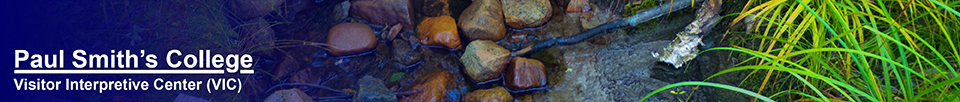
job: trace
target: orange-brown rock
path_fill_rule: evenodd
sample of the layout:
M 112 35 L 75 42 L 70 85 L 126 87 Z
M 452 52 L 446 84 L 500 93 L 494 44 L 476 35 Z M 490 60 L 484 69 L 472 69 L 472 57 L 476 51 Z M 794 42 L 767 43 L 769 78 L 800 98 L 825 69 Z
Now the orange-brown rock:
M 412 30 L 413 24 L 411 19 L 411 15 L 410 0 L 350 0 L 351 6 L 350 11 L 350 15 L 367 21 L 373 24 L 380 25 L 392 25 L 399 24 L 403 25 L 405 30 Z
M 504 23 L 502 8 L 499 0 L 476 0 L 463 11 L 458 19 L 458 26 L 464 33 L 463 35 L 469 40 L 488 40 L 499 41 L 504 37 L 506 33 L 506 29 Z
M 359 23 L 343 23 L 334 26 L 330 30 L 327 37 L 327 44 L 331 46 L 329 49 L 330 54 L 336 56 L 340 56 L 361 53 L 373 49 L 377 43 L 373 30 L 365 24 Z
M 500 0 L 503 7 L 504 19 L 506 23 L 509 27 L 517 29 L 521 29 L 529 27 L 536 27 L 541 25 L 547 22 L 551 16 L 552 9 L 550 0 Z
M 492 41 L 486 40 L 477 40 L 468 44 L 466 48 L 464 53 L 460 59 L 464 63 L 465 69 L 466 74 L 470 76 L 472 79 L 480 84 L 483 84 L 492 80 L 500 78 L 506 66 L 510 60 L 507 56 L 511 53 Z
M 399 100 L 402 102 L 439 102 L 444 101 L 443 99 L 447 97 L 445 92 L 447 88 L 453 80 L 451 79 L 452 77 L 449 72 L 450 71 L 442 70 L 430 74 L 430 76 L 420 80 L 425 82 L 421 84 L 414 87 L 414 90 L 420 90 L 421 92 L 413 94 L 409 97 Z
M 565 11 L 569 13 L 578 13 L 592 10 L 589 4 L 589 0 L 570 0 L 570 1 L 567 5 L 567 7 Z
M 440 16 L 438 17 L 427 17 L 422 20 L 420 24 L 417 28 L 417 32 L 420 34 L 418 38 L 422 38 L 421 43 L 428 45 L 439 45 L 444 46 L 448 48 L 455 49 L 461 49 L 461 43 L 460 38 L 458 34 L 456 20 L 449 16 Z
M 502 87 L 497 87 L 489 89 L 484 89 L 476 90 L 470 93 L 465 96 L 464 97 L 463 101 L 468 102 L 513 102 L 514 98 L 509 94 L 509 92 Z
M 514 92 L 518 92 L 529 91 L 529 89 L 534 89 L 541 88 L 546 86 L 546 78 L 545 73 L 544 64 L 537 60 L 519 57 L 514 57 L 511 61 L 506 72 L 504 80 L 505 86 L 510 90 Z

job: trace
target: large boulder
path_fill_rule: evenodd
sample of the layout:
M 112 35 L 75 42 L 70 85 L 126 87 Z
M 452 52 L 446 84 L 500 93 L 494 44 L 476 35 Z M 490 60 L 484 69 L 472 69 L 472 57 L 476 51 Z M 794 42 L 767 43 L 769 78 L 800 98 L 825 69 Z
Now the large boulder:
M 464 99 L 465 102 L 513 102 L 514 98 L 509 94 L 509 92 L 502 87 L 494 87 L 496 88 L 486 89 L 482 89 L 474 91 L 465 96 Z
M 264 102 L 314 102 L 312 98 L 310 96 L 303 92 L 299 89 L 293 88 L 295 89 L 289 89 L 276 91 L 265 99 Z
M 458 27 L 464 32 L 467 39 L 471 40 L 489 40 L 498 41 L 502 39 L 506 34 L 506 30 L 504 23 L 502 8 L 499 0 L 476 0 L 469 6 L 463 11 L 458 19 Z
M 466 70 L 465 71 L 472 79 L 480 84 L 484 84 L 495 79 L 499 79 L 506 66 L 510 60 L 509 60 L 508 56 L 510 53 L 509 51 L 503 48 L 492 41 L 486 40 L 478 40 L 472 42 L 468 44 L 463 55 L 460 59 L 464 64 Z
M 410 0 L 351 0 L 350 3 L 351 3 L 350 14 L 351 16 L 365 20 L 373 24 L 380 25 L 386 25 L 386 26 L 398 24 L 405 26 L 404 30 L 412 30 L 413 25 L 411 18 Z
M 452 85 L 451 82 L 453 82 L 452 77 L 449 72 L 450 71 L 445 70 L 441 70 L 430 74 L 428 77 L 421 79 L 424 83 L 420 84 L 421 85 L 414 86 L 414 90 L 419 90 L 420 92 L 414 94 L 409 97 L 399 100 L 402 102 L 440 102 L 445 100 L 442 100 L 448 96 L 446 92 L 448 86 Z
M 518 57 L 514 57 L 508 67 L 504 80 L 505 86 L 512 92 L 521 92 L 539 89 L 542 89 L 546 84 L 546 77 L 545 73 L 544 64 L 537 60 L 533 59 L 524 58 Z
M 269 13 L 285 2 L 287 0 L 230 0 L 227 2 L 231 5 L 230 6 L 232 13 L 241 19 L 245 20 L 247 19 L 251 19 L 265 15 Z
M 373 49 L 377 43 L 376 38 L 373 31 L 370 27 L 365 24 L 359 23 L 343 23 L 335 26 L 331 28 L 328 34 L 327 39 L 327 45 L 331 46 L 329 49 L 330 54 L 336 56 L 340 56 L 361 53 Z
M 529 27 L 536 27 L 546 23 L 548 21 L 552 14 L 551 15 L 552 9 L 550 0 L 500 0 L 503 7 L 504 18 L 506 23 L 509 27 L 517 29 L 521 29 Z
M 457 25 L 455 19 L 449 16 L 440 16 L 438 17 L 427 17 L 423 19 L 418 27 L 417 26 L 418 30 L 419 36 L 422 40 L 421 44 L 432 45 L 439 45 L 444 46 L 448 48 L 455 49 L 460 49 L 461 45 L 460 38 L 457 31 Z

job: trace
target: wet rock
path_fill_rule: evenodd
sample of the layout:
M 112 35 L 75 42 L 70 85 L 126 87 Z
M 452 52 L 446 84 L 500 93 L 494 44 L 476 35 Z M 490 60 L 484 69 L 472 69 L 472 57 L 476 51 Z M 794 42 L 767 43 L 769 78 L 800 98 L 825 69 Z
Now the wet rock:
M 288 89 L 284 90 L 280 90 L 275 92 L 269 96 L 263 101 L 265 102 L 314 102 L 310 96 L 303 92 L 299 89 Z
M 457 31 L 457 26 L 456 22 L 452 17 L 448 16 L 441 16 L 437 17 L 427 17 L 422 20 L 420 24 L 417 28 L 418 28 L 417 32 L 420 33 L 418 38 L 422 38 L 421 43 L 428 45 L 440 45 L 444 46 L 448 48 L 457 49 L 461 49 L 461 45 L 460 38 Z
M 402 30 L 403 26 L 399 24 L 397 24 L 390 27 L 388 32 L 386 33 L 381 33 L 381 39 L 384 39 L 388 41 L 392 41 Z
M 336 5 L 334 5 L 333 11 L 330 13 L 333 13 L 331 19 L 332 17 L 331 21 L 338 21 L 336 22 L 342 21 L 348 17 L 349 16 L 349 12 L 351 5 L 352 4 L 348 1 L 344 1 Z
M 360 23 L 343 23 L 335 26 L 331 28 L 328 34 L 327 39 L 327 44 L 331 46 L 330 50 L 330 54 L 336 56 L 340 56 L 361 53 L 370 50 L 374 48 L 377 42 L 374 34 L 372 29 L 368 26 L 364 24 Z
M 519 101 L 520 102 L 534 102 L 533 97 L 530 95 L 526 95 L 522 96 L 518 98 L 517 99 L 515 102 Z
M 313 73 L 314 68 L 305 68 L 295 72 L 294 74 L 287 79 L 288 82 L 293 83 L 311 83 L 318 82 L 319 78 Z M 299 88 L 308 89 L 305 87 L 301 87 Z
M 401 40 L 397 39 L 399 40 L 393 40 L 392 43 L 393 48 L 394 60 L 398 61 L 400 64 L 407 65 L 411 65 L 416 63 L 420 61 L 422 56 L 419 50 L 416 50 L 414 46 L 413 48 L 410 43 L 406 41 Z
M 486 40 L 478 40 L 472 42 L 468 44 L 463 55 L 460 59 L 465 65 L 465 71 L 472 79 L 480 84 L 482 84 L 495 79 L 499 79 L 503 71 L 509 60 L 508 56 L 510 52 L 507 50 L 499 46 L 492 41 Z
M 620 19 L 620 16 L 615 14 L 611 11 L 607 10 L 593 10 L 591 11 L 583 12 L 579 18 L 581 22 L 581 27 L 585 30 L 591 29 L 608 22 L 612 20 Z M 620 36 L 618 35 L 621 33 L 615 33 L 613 34 L 608 34 L 596 37 L 596 38 L 589 39 L 588 42 L 599 45 L 604 45 L 609 44 L 610 40 Z M 589 5 L 595 8 L 598 6 L 596 5 L 591 4 Z
M 388 89 L 383 83 L 381 80 L 382 79 L 374 78 L 371 76 L 364 76 L 364 77 L 360 79 L 357 83 L 360 87 L 353 99 L 354 102 L 395 102 L 397 101 L 396 94 Z
M 581 26 L 584 30 L 593 28 L 608 22 L 612 20 L 619 19 L 619 16 L 608 10 L 594 10 L 590 11 L 586 11 L 580 14 L 582 15 L 578 17 L 581 22 Z M 597 7 L 597 5 L 596 5 L 591 4 L 588 6 Z
M 504 37 L 506 33 L 506 29 L 504 23 L 503 14 L 501 5 L 499 0 L 476 0 L 469 6 L 464 10 L 458 19 L 458 26 L 465 34 L 463 35 L 470 40 L 488 40 L 499 41 Z
M 464 101 L 467 102 L 512 102 L 514 101 L 513 97 L 509 94 L 509 92 L 502 87 L 494 87 L 496 88 L 476 90 L 468 94 L 468 95 L 464 97 Z
M 599 45 L 605 45 L 609 44 L 609 42 L 611 39 L 611 37 L 609 37 L 613 35 L 603 35 L 604 36 L 599 36 L 588 40 L 588 42 Z
M 409 97 L 399 100 L 402 102 L 437 102 L 444 101 L 443 99 L 447 97 L 445 92 L 447 91 L 447 86 L 450 86 L 452 81 L 450 73 L 446 70 L 442 70 L 429 74 L 431 75 L 420 80 L 425 82 L 421 84 L 414 87 L 414 90 L 420 90 L 420 92 L 414 94 Z
M 431 17 L 444 16 L 448 16 L 452 14 L 452 12 L 449 8 L 450 3 L 449 0 L 421 0 L 423 6 L 420 11 L 422 11 L 425 16 Z
M 503 11 L 504 19 L 506 23 L 509 27 L 517 29 L 521 29 L 529 27 L 536 27 L 541 25 L 547 22 L 551 16 L 552 9 L 550 0 L 501 0 L 501 4 L 503 5 Z
M 246 21 L 245 23 L 253 25 L 241 26 L 241 36 L 245 37 L 245 40 L 242 40 L 242 44 L 247 48 L 251 48 L 255 51 L 254 54 L 264 56 L 268 56 L 272 53 L 274 48 L 276 47 L 272 44 L 275 39 L 275 31 L 271 28 L 272 26 L 261 17 Z
M 276 81 L 278 81 L 282 79 L 285 79 L 291 75 L 291 73 L 293 73 L 301 69 L 301 68 L 297 62 L 298 62 L 296 59 L 288 57 L 284 57 L 284 61 L 283 59 L 281 62 L 276 68 L 273 73 L 278 79 L 276 79 L 270 78 Z
M 591 9 L 590 5 L 587 4 L 589 4 L 589 0 L 570 0 L 565 11 L 569 13 L 577 13 L 584 12 L 592 10 Z
M 400 24 L 406 27 L 405 30 L 414 30 L 410 27 L 413 27 L 411 19 L 411 15 L 412 13 L 409 6 L 410 4 L 410 0 L 350 0 L 351 6 L 349 14 L 354 17 L 362 19 L 367 21 L 373 24 L 380 25 L 391 25 Z
M 519 57 L 514 57 L 508 67 L 504 80 L 505 86 L 512 92 L 522 92 L 531 90 L 540 89 L 546 86 L 546 76 L 544 67 L 544 64 L 537 60 Z
M 285 2 L 287 0 L 229 0 L 230 7 L 235 15 L 241 19 L 250 19 L 258 17 L 265 15 L 269 13 Z

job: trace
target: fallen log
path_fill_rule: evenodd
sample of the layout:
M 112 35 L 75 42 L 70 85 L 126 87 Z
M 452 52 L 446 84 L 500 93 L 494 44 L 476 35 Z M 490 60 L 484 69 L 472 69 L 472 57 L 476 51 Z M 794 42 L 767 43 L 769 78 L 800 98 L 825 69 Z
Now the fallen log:
M 658 52 L 652 52 L 652 56 L 656 57 L 661 61 L 672 64 L 677 68 L 679 68 L 686 62 L 696 57 L 699 52 L 697 45 L 702 45 L 701 38 L 703 34 L 707 34 L 718 22 L 721 17 L 718 15 L 722 2 L 719 0 L 708 0 L 703 2 L 700 9 L 697 11 L 696 16 L 697 19 L 692 22 L 685 27 L 684 31 L 677 33 L 677 37 L 672 41 L 671 45 L 665 48 Z

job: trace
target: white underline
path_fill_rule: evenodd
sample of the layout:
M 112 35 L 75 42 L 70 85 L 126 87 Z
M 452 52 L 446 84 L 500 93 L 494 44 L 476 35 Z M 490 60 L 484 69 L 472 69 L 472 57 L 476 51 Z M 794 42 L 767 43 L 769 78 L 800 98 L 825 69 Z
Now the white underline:
M 225 74 L 227 70 L 220 69 L 218 70 L 214 69 L 212 70 L 14 70 L 14 74 Z M 253 74 L 255 70 L 239 70 L 239 74 Z

